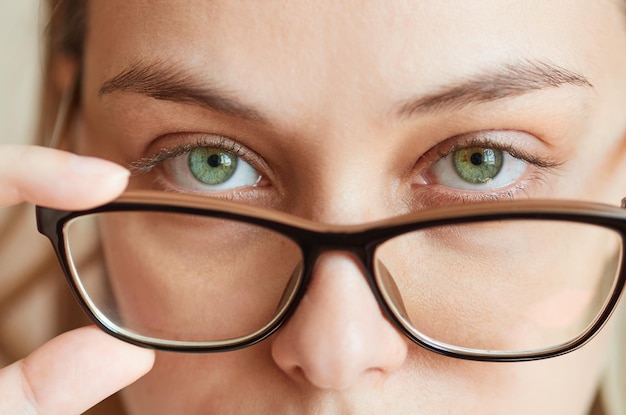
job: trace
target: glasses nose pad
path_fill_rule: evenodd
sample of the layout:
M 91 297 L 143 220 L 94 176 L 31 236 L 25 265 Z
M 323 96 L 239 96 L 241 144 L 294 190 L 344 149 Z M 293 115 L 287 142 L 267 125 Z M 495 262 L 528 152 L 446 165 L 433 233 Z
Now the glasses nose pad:
M 380 260 L 376 260 L 375 266 L 378 276 L 378 280 L 385 295 L 390 301 L 397 312 L 403 319 L 408 320 L 407 312 L 399 290 L 390 272 L 384 264 Z
M 276 314 L 281 313 L 284 309 L 286 304 L 290 303 L 294 296 L 302 274 L 303 266 L 302 260 L 300 260 L 294 269 L 286 285 L 278 304 L 276 308 Z

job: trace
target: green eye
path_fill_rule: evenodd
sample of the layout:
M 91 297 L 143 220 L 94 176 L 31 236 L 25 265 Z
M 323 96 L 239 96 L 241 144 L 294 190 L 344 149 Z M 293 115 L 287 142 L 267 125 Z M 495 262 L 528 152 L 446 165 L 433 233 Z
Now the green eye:
M 484 147 L 474 146 L 458 150 L 453 153 L 453 165 L 458 175 L 467 182 L 476 184 L 487 183 L 494 179 L 501 172 L 503 161 L 503 151 Z
M 208 147 L 201 147 L 190 151 L 188 157 L 188 166 L 190 171 L 197 180 L 205 184 L 212 185 L 218 185 L 224 183 L 234 175 L 237 167 L 237 157 L 230 152 Z

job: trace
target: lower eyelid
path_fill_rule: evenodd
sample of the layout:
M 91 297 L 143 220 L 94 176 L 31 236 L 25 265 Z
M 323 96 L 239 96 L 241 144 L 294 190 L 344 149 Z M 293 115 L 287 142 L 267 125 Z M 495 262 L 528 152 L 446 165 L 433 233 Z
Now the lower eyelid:
M 413 194 L 411 198 L 410 204 L 413 211 L 440 207 L 449 205 L 460 204 L 467 204 L 491 202 L 509 201 L 518 199 L 522 196 L 527 196 L 526 186 L 523 184 L 495 193 L 449 191 L 442 189 L 430 188 L 422 188 Z
M 411 200 L 412 209 L 416 210 L 427 208 L 433 208 L 442 206 L 455 204 L 476 203 L 508 201 L 517 200 L 522 198 L 527 199 L 536 197 L 540 191 L 540 187 L 546 180 L 544 173 L 538 169 L 532 169 L 521 180 L 514 184 L 491 192 L 479 191 L 467 191 L 456 189 L 451 189 L 447 187 L 439 185 L 416 185 L 413 189 Z
M 256 188 L 248 189 L 239 189 L 211 192 L 209 196 L 207 196 L 207 192 L 197 191 L 191 191 L 188 189 L 182 189 L 179 187 L 172 184 L 162 177 L 157 177 L 153 182 L 154 190 L 183 194 L 190 194 L 209 197 L 217 199 L 239 202 L 269 208 L 276 208 L 277 203 L 273 195 L 260 191 Z

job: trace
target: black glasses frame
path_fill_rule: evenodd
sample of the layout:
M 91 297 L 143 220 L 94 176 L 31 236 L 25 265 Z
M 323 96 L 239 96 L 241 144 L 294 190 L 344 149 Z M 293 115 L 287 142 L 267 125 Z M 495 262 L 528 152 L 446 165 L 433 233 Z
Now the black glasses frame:
M 293 314 L 311 281 L 314 264 L 322 253 L 329 251 L 342 251 L 350 253 L 360 264 L 365 278 L 384 315 L 397 329 L 422 348 L 447 356 L 471 360 L 498 362 L 528 361 L 553 357 L 573 351 L 584 345 L 603 327 L 616 307 L 626 281 L 626 267 L 621 253 L 618 275 L 610 297 L 601 313 L 585 332 L 569 342 L 553 348 L 526 352 L 489 352 L 450 346 L 417 334 L 407 328 L 398 307 L 387 300 L 376 279 L 374 269 L 374 255 L 377 247 L 391 238 L 410 232 L 437 226 L 503 220 L 555 220 L 590 224 L 612 229 L 621 235 L 623 252 L 626 246 L 626 198 L 622 203 L 622 208 L 596 203 L 565 201 L 509 201 L 444 207 L 426 210 L 363 225 L 333 225 L 317 223 L 280 212 L 234 202 L 197 196 L 148 191 L 126 192 L 115 201 L 100 207 L 81 211 L 67 211 L 37 206 L 36 213 L 38 230 L 50 240 L 72 291 L 83 309 L 102 330 L 119 339 L 140 346 L 168 351 L 189 352 L 219 352 L 235 350 L 253 345 L 269 337 Z M 284 311 L 274 322 L 252 336 L 234 340 L 205 343 L 165 341 L 155 341 L 141 336 L 124 333 L 100 319 L 82 295 L 72 275 L 72 265 L 66 248 L 65 228 L 69 221 L 80 216 L 114 211 L 145 211 L 179 213 L 234 220 L 263 227 L 281 234 L 295 242 L 303 253 L 301 282 L 289 299 Z

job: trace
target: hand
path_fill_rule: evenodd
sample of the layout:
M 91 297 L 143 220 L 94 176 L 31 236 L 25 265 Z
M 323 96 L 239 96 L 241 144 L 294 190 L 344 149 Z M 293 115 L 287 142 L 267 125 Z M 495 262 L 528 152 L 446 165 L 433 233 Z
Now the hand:
M 94 327 L 85 327 L 61 335 L 52 340 L 24 359 L 0 370 L 0 413 L 15 415 L 78 415 L 112 394 L 133 382 L 151 369 L 154 361 L 154 352 L 121 342 Z
M 29 415 L 80 414 L 103 399 L 136 380 L 151 369 L 154 361 L 154 352 L 121 342 L 93 327 L 86 327 L 64 334 L 54 339 L 24 359 L 0 370 L 0 414 Z M 111 162 L 92 158 L 81 157 L 61 151 L 32 146 L 0 145 L 0 207 L 25 202 L 66 209 L 83 209 L 105 203 L 119 195 L 127 187 L 128 171 Z
M 0 145 L 0 207 L 26 202 L 64 209 L 86 209 L 111 200 L 123 192 L 127 184 L 129 171 L 109 161 L 88 157 L 82 157 L 67 152 L 34 146 L 12 145 Z

